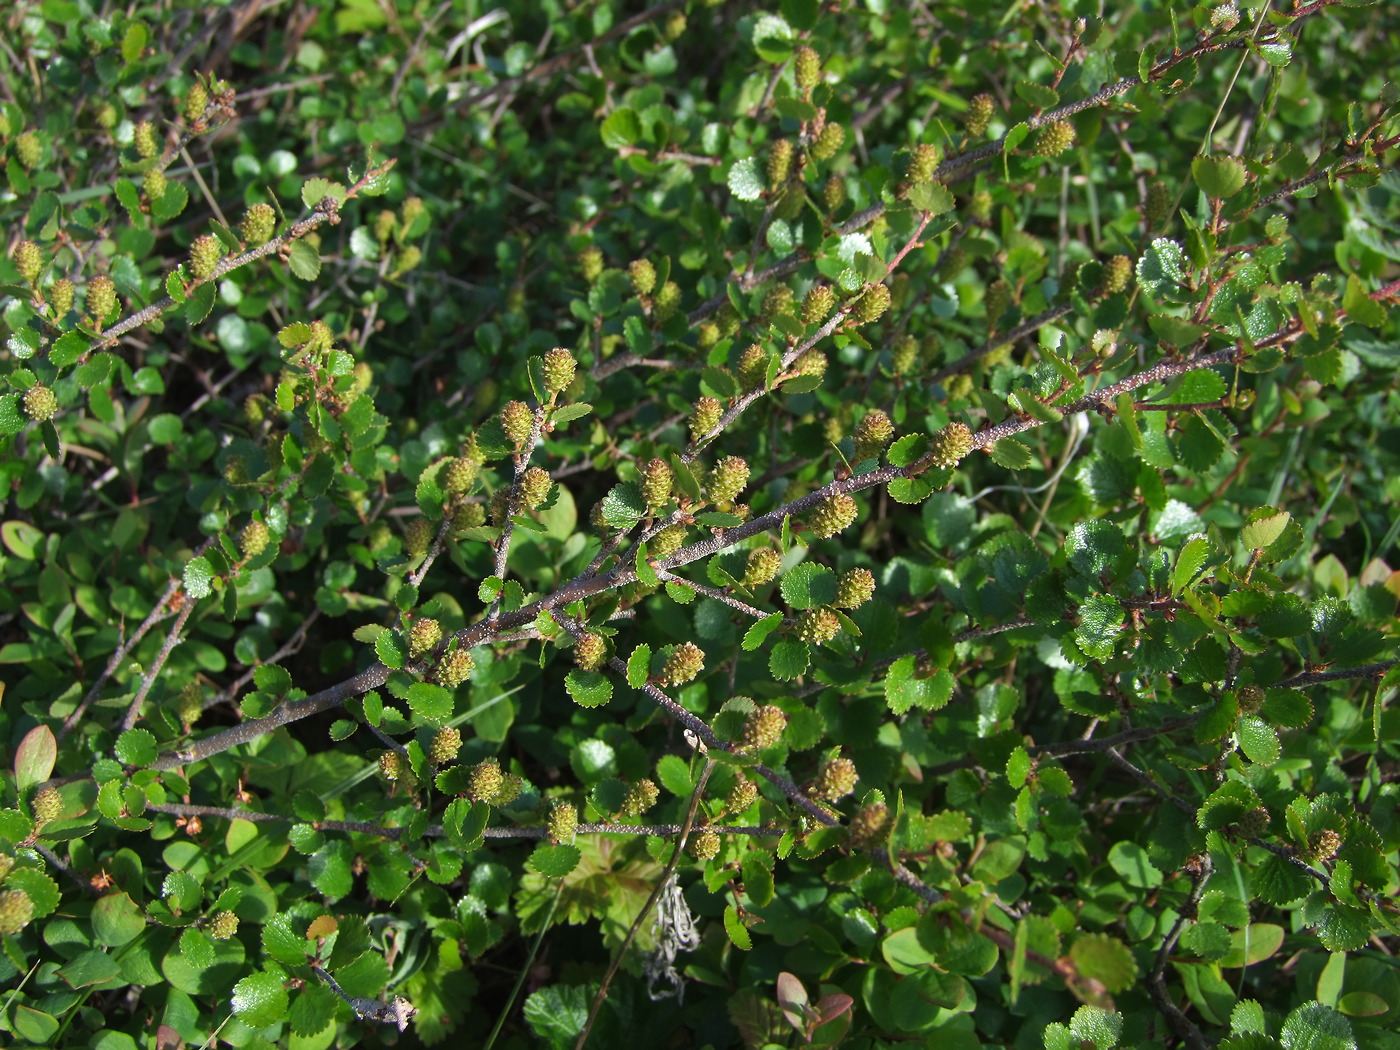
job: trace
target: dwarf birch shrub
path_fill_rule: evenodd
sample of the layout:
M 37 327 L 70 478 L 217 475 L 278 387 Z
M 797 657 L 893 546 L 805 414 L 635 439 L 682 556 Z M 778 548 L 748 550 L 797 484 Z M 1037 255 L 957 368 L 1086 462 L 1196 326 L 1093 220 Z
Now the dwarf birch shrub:
M 891 1046 L 1393 1048 L 1397 1023 L 1396 540 L 1400 537 L 1397 360 L 1395 29 L 1386 10 L 1344 0 L 1281 6 L 733 4 L 345 5 L 187 11 L 48 0 L 4 14 L 0 435 L 5 501 L 0 529 L 0 1023 L 8 1046 L 296 1048 L 367 1045 Z

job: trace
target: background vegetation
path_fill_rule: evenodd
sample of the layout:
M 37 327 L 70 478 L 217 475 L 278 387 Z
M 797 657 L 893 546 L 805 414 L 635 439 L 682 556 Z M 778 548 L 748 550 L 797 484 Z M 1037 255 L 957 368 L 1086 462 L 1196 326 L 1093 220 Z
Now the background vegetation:
M 1389 9 L 1340 0 L 1284 5 L 773 3 L 427 3 L 130 5 L 44 0 L 6 8 L 0 81 L 3 520 L 0 526 L 0 1027 L 9 1046 L 298 1048 L 391 1044 L 663 1046 L 1167 1046 L 1341 1050 L 1399 1047 L 1395 650 L 1400 481 L 1394 87 L 1400 31 Z

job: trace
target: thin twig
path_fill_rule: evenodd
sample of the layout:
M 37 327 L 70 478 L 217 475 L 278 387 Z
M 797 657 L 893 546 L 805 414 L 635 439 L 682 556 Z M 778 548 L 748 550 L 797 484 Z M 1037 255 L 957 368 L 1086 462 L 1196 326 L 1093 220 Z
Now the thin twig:
M 587 1019 L 575 1044 L 575 1050 L 583 1050 L 594 1023 L 607 996 L 608 989 L 620 966 L 623 958 L 635 939 L 644 921 L 651 913 L 678 865 L 694 824 L 704 790 L 717 763 L 714 759 L 707 758 L 691 796 L 681 832 L 677 837 L 671 858 L 657 880 L 652 892 L 635 919 L 618 950 L 615 954 L 595 996 Z

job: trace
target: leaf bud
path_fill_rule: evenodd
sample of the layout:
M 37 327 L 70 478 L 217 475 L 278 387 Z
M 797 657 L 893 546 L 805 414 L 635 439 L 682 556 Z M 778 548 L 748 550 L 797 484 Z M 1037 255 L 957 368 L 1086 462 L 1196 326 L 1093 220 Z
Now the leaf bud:
M 751 712 L 746 719 L 742 737 L 743 746 L 748 750 L 759 751 L 774 747 L 779 743 L 787 723 L 787 716 L 783 710 L 773 705 L 766 705 Z
M 657 560 L 663 560 L 671 556 L 683 545 L 686 531 L 684 525 L 677 523 L 668 526 L 655 534 L 648 542 L 648 552 L 650 557 Z
M 830 608 L 820 607 L 811 609 L 802 610 L 797 617 L 796 634 L 800 640 L 811 645 L 822 645 L 833 639 L 842 630 L 839 616 Z
M 444 765 L 454 760 L 460 749 L 462 740 L 460 731 L 453 727 L 442 727 L 435 732 L 428 749 L 428 760 L 435 765 Z
M 726 799 L 726 811 L 734 815 L 745 812 L 758 800 L 758 791 L 756 785 L 741 774 Z
M 475 802 L 493 802 L 503 785 L 504 775 L 496 758 L 492 757 L 482 760 L 469 771 L 466 797 Z
M 719 460 L 709 472 L 707 479 L 707 497 L 716 504 L 728 504 L 733 502 L 747 484 L 750 474 L 750 467 L 742 457 L 730 456 Z
M 662 684 L 672 686 L 682 685 L 694 679 L 703 668 L 704 652 L 692 643 L 686 642 L 671 648 L 664 662 L 661 676 Z
M 176 699 L 176 712 L 187 732 L 201 719 L 204 707 L 204 696 L 202 687 L 196 682 L 189 682 L 181 690 Z
M 891 291 L 884 283 L 876 283 L 868 286 L 856 303 L 850 315 L 858 325 L 875 321 L 888 310 L 891 300 Z
M 1241 714 L 1255 714 L 1262 708 L 1266 695 L 1263 689 L 1257 685 L 1247 684 L 1239 687 L 1236 691 L 1235 696 Z
M 208 103 L 208 92 L 203 84 L 196 82 L 191 87 L 185 97 L 183 108 L 183 116 L 187 124 L 193 124 L 202 120 Z
M 33 918 L 35 909 L 31 898 L 21 889 L 0 890 L 0 934 L 13 935 L 19 933 Z
M 973 446 L 971 429 L 961 422 L 951 422 L 931 436 L 929 456 L 933 464 L 940 467 L 955 467 L 971 451 Z
M 409 631 L 408 648 L 410 657 L 416 659 L 430 652 L 441 642 L 443 635 L 441 625 L 436 619 L 424 617 L 419 619 L 413 623 Z
M 1261 836 L 1268 831 L 1271 821 L 1270 815 L 1266 807 L 1259 806 L 1242 815 L 1236 824 L 1237 834 L 1247 838 L 1255 838 Z
M 381 209 L 375 217 L 372 228 L 375 238 L 382 245 L 386 243 L 392 235 L 398 219 L 393 211 L 386 209 Z
M 1120 254 L 1110 258 L 1104 267 L 1102 284 L 1105 295 L 1112 295 L 1126 291 L 1130 284 L 1133 276 L 1133 262 L 1128 256 Z
M 245 558 L 255 558 L 264 552 L 267 548 L 271 539 L 271 534 L 268 527 L 264 522 L 252 520 L 241 531 L 239 538 L 239 544 L 240 550 Z
M 141 121 L 134 126 L 134 143 L 138 156 L 145 160 L 155 157 L 158 151 L 158 147 L 154 124 L 149 121 Z
M 858 777 L 855 764 L 851 759 L 844 757 L 835 757 L 824 761 L 815 779 L 812 793 L 817 797 L 832 803 L 853 793 Z
M 26 414 L 36 422 L 44 422 L 50 420 L 56 415 L 58 408 L 58 402 L 55 394 L 51 389 L 41 384 L 35 384 L 25 391 L 23 398 L 23 404 Z
M 989 329 L 996 330 L 1001 318 L 1011 307 L 1013 300 L 1013 293 L 1010 283 L 1002 279 L 998 279 L 987 288 L 984 299 L 987 321 Z
M 551 806 L 546 821 L 546 839 L 553 845 L 572 844 L 575 838 L 578 820 L 577 809 L 573 804 L 557 799 Z
M 48 297 L 53 309 L 54 317 L 59 318 L 64 317 L 72 307 L 74 299 L 74 286 L 71 280 L 63 277 L 54 282 L 48 291 Z
M 884 802 L 876 801 L 862 806 L 850 820 L 850 838 L 852 845 L 858 848 L 873 846 L 878 843 L 880 836 L 888 821 L 888 807 Z
M 935 144 L 921 142 L 907 157 L 904 180 L 911 185 L 918 185 L 930 182 L 934 179 L 941 159 L 941 152 Z
M 768 157 L 766 169 L 769 187 L 775 190 L 786 183 L 791 173 L 794 150 L 791 140 L 787 139 L 779 139 L 772 144 Z
M 764 316 L 770 318 L 794 314 L 796 307 L 794 294 L 791 288 L 785 284 L 776 284 L 765 294 L 761 307 L 761 311 Z
M 689 422 L 689 430 L 692 441 L 696 441 L 707 435 L 719 424 L 723 412 L 721 403 L 714 397 L 702 396 L 694 403 Z
M 13 260 L 23 279 L 31 285 L 35 283 L 43 268 L 44 263 L 42 251 L 34 241 L 26 240 L 19 243 L 15 248 L 12 255 Z
M 31 131 L 25 131 L 15 138 L 14 145 L 17 159 L 24 168 L 31 170 L 39 166 L 43 158 L 43 143 L 37 132 Z
M 708 350 L 716 345 L 721 337 L 720 327 L 712 322 L 703 322 L 697 329 L 697 347 L 702 350 Z
M 402 756 L 397 750 L 390 750 L 381 753 L 378 757 L 377 762 L 378 771 L 384 779 L 391 782 L 398 781 L 409 770 Z
M 798 183 L 793 183 L 788 185 L 786 189 L 778 200 L 774 208 L 774 217 L 788 221 L 798 218 L 802 213 L 807 201 L 807 191 L 805 185 Z
M 1034 147 L 1034 155 L 1043 158 L 1053 158 L 1059 156 L 1071 148 L 1077 139 L 1074 125 L 1069 120 L 1058 120 L 1040 129 Z
M 825 498 L 815 506 L 807 521 L 808 526 L 816 537 L 824 539 L 832 537 L 843 530 L 855 521 L 858 513 L 858 505 L 850 494 L 840 493 Z
M 50 786 L 39 790 L 34 796 L 31 803 L 33 818 L 35 825 L 41 827 L 59 818 L 62 812 L 63 804 L 62 798 L 57 788 Z
M 871 409 L 862 419 L 856 429 L 854 437 L 854 455 L 856 463 L 878 456 L 893 437 L 894 429 L 889 416 L 881 409 Z
M 657 276 L 654 265 L 647 259 L 636 259 L 628 265 L 628 277 L 635 294 L 639 296 L 650 295 L 655 288 Z
M 745 587 L 750 588 L 761 586 L 770 582 L 776 577 L 781 568 L 782 554 L 772 547 L 761 547 L 750 551 L 748 556 L 742 582 Z
M 500 416 L 503 430 L 516 449 L 520 449 L 529 438 L 534 424 L 534 414 L 525 402 L 514 400 L 506 403 L 502 408 Z
M 600 249 L 594 246 L 589 246 L 582 249 L 577 256 L 580 273 L 590 285 L 596 282 L 604 268 L 604 256 Z
M 572 354 L 565 348 L 553 348 L 543 356 L 542 367 L 545 388 L 548 393 L 555 394 L 561 393 L 570 386 L 575 376 L 577 364 Z
M 574 645 L 574 659 L 577 666 L 584 670 L 595 671 L 602 666 L 607 656 L 607 645 L 605 640 L 602 636 L 589 632 L 585 632 L 579 636 Z
M 894 373 L 901 376 L 910 374 L 918 363 L 919 355 L 919 348 L 917 340 L 913 336 L 905 335 L 896 342 L 891 352 L 891 366 Z
M 644 465 L 641 472 L 641 488 L 644 503 L 649 513 L 653 513 L 665 505 L 670 499 L 674 477 L 670 464 L 659 458 L 653 458 Z
M 865 604 L 874 594 L 876 582 L 870 570 L 863 568 L 854 568 L 844 573 L 838 578 L 835 604 L 837 608 L 848 609 L 855 609 Z
M 721 842 L 719 834 L 711 828 L 705 828 L 700 830 L 690 839 L 688 847 L 690 853 L 697 861 L 705 862 L 716 856 L 720 852 Z
M 144 174 L 142 184 L 142 189 L 148 201 L 152 203 L 159 201 L 164 197 L 167 187 L 167 180 L 163 171 L 158 168 L 152 168 Z
M 844 128 L 838 123 L 832 122 L 824 125 L 810 149 L 811 154 L 817 161 L 825 161 L 834 157 L 844 142 L 845 136 Z
M 761 344 L 752 344 L 740 354 L 736 369 L 741 390 L 746 393 L 762 388 L 766 381 L 768 356 Z
M 980 93 L 972 98 L 969 102 L 965 122 L 965 128 L 968 135 L 975 137 L 980 136 L 985 133 L 996 111 L 996 101 L 992 95 L 985 93 Z
M 829 316 L 835 304 L 835 294 L 829 286 L 823 285 L 814 285 L 807 293 L 803 301 L 801 319 L 805 325 L 821 324 Z
M 467 502 L 458 507 L 454 513 L 452 521 L 452 528 L 455 533 L 460 533 L 472 528 L 478 527 L 484 524 L 486 520 L 485 510 L 481 503 L 475 502 Z
M 417 196 L 411 196 L 404 201 L 401 207 L 402 224 L 405 230 L 414 225 L 418 219 L 426 213 L 426 207 L 422 198 Z
M 195 238 L 190 247 L 190 269 L 195 278 L 201 280 L 208 278 L 213 274 L 223 253 L 223 244 L 217 237 L 211 234 L 206 234 Z
M 525 506 L 531 509 L 537 509 L 546 502 L 553 483 L 550 474 L 545 470 L 539 467 L 529 467 L 521 477 L 520 488 L 521 500 Z
M 1172 202 L 1172 193 L 1166 182 L 1161 179 L 1155 179 L 1147 184 L 1144 205 L 1144 217 L 1147 228 L 1154 229 L 1163 227 L 1168 220 Z
M 819 377 L 824 376 L 828 366 L 826 354 L 814 348 L 805 351 L 792 363 L 791 370 L 791 376 L 812 376 Z
M 489 801 L 491 805 L 501 807 L 509 805 L 519 797 L 523 788 L 523 781 L 521 777 L 513 773 L 504 773 L 499 787 L 493 796 Z
M 1240 13 L 1238 7 L 1232 3 L 1228 3 L 1210 9 L 1210 24 L 1212 29 L 1222 32 L 1229 32 L 1237 26 L 1240 20 Z
M 794 82 L 800 92 L 805 95 L 810 93 L 819 81 L 821 73 L 821 65 L 820 58 L 816 51 L 809 46 L 803 45 L 796 50 L 793 59 L 793 68 Z
M 247 244 L 255 246 L 262 245 L 271 239 L 275 231 L 276 214 L 271 205 L 259 201 L 248 208 L 240 224 L 240 235 Z
M 413 270 L 420 264 L 422 256 L 421 249 L 415 245 L 410 245 L 398 253 L 394 259 L 389 276 L 395 278 Z
M 102 103 L 97 107 L 94 117 L 96 125 L 110 132 L 116 126 L 120 117 L 116 107 L 110 103 Z
M 419 516 L 412 519 L 405 525 L 405 547 L 410 557 L 416 557 L 426 554 L 433 539 L 433 525 L 427 518 Z
M 648 779 L 643 779 L 634 784 L 630 785 L 621 805 L 621 813 L 630 816 L 639 816 L 655 805 L 659 797 L 659 790 L 656 784 Z
M 474 662 L 469 652 L 463 649 L 456 649 L 443 655 L 432 672 L 432 676 L 435 683 L 450 689 L 455 688 L 468 679 L 474 667 Z
M 657 292 L 653 299 L 653 314 L 658 320 L 663 322 L 674 316 L 679 307 L 681 299 L 681 291 L 679 286 L 675 281 L 667 280 Z
M 687 25 L 687 20 L 685 14 L 679 11 L 673 11 L 667 18 L 663 26 L 662 35 L 667 42 L 673 42 L 683 35 Z
M 938 265 L 938 275 L 941 280 L 952 283 L 966 268 L 969 262 L 967 251 L 960 242 L 949 247 L 940 257 Z
M 993 199 L 991 193 L 985 189 L 975 191 L 969 203 L 969 209 L 973 218 L 979 222 L 987 222 L 990 218 L 993 206 Z
M 223 467 L 222 475 L 225 481 L 234 486 L 241 486 L 250 484 L 252 480 L 248 471 L 246 461 L 242 455 L 230 455 Z
M 459 457 L 448 460 L 441 473 L 444 490 L 450 495 L 463 495 L 470 490 L 478 475 L 479 465 L 475 460 Z
M 1324 828 L 1310 836 L 1308 847 L 1304 855 L 1306 859 L 1315 863 L 1330 862 L 1335 857 L 1342 845 L 1342 837 L 1337 831 L 1331 828 Z
M 822 203 L 829 212 L 833 212 L 840 208 L 847 201 L 847 192 L 844 180 L 836 175 L 831 175 L 822 186 Z
M 236 933 L 239 926 L 239 920 L 236 914 L 229 910 L 221 910 L 210 917 L 207 930 L 211 938 L 215 940 L 230 940 Z

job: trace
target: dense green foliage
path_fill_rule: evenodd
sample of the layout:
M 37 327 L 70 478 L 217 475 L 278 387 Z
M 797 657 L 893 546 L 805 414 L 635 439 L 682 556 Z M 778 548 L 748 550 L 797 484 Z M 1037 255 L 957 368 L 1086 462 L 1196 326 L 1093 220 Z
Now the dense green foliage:
M 0 77 L 3 523 L 0 527 L 0 1027 L 6 1045 L 75 1047 L 459 1045 L 728 1046 L 1227 1046 L 1232 1050 L 1400 1048 L 1396 619 L 1400 486 L 1397 126 L 1386 71 L 1400 67 L 1400 30 L 1387 10 L 1341 0 L 1296 6 L 1021 4 L 571 2 L 153 6 L 43 0 L 0 13 L 7 63 Z

